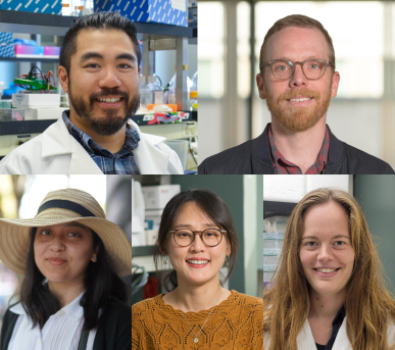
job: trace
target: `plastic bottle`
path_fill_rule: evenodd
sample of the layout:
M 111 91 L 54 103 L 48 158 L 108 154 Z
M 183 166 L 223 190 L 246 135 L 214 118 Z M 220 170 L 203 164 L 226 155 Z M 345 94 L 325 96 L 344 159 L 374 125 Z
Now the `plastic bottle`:
M 175 73 L 171 79 L 169 83 L 169 100 L 174 101 L 172 102 L 167 102 L 170 103 L 175 104 L 177 103 L 176 98 L 176 87 L 177 77 L 177 73 Z M 190 96 L 190 92 L 192 89 L 193 84 L 191 79 L 187 76 L 187 94 L 188 98 Z M 174 93 L 174 97 L 173 95 Z
M 156 104 L 163 104 L 164 102 L 164 96 L 162 88 L 157 84 L 157 77 L 153 76 L 149 76 L 148 79 L 148 85 L 153 95 L 153 103 Z
M 198 92 L 196 91 L 191 91 L 190 94 L 190 111 L 197 111 L 198 109 Z
M 198 72 L 196 71 L 192 78 L 192 86 L 191 91 L 198 91 Z
M 148 104 L 152 104 L 153 103 L 152 92 L 148 84 L 147 85 L 147 80 L 145 76 L 141 76 L 140 79 L 140 107 L 142 110 L 142 112 L 146 112 L 148 109 Z

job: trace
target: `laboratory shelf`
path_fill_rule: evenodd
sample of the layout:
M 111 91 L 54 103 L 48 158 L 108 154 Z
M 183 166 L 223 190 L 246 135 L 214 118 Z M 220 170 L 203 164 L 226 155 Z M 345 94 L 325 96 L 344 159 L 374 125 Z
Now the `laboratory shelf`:
M 26 12 L 16 11 L 0 10 L 0 32 L 9 32 L 35 34 L 51 35 L 64 36 L 67 31 L 80 17 L 63 16 Z M 147 34 L 160 37 L 186 37 L 190 38 L 197 37 L 197 30 L 193 28 L 150 23 L 146 23 L 134 22 L 138 34 Z
M 142 256 L 152 256 L 154 252 L 155 246 L 135 246 L 137 247 L 132 247 L 132 259 L 133 257 Z
M 0 122 L 0 136 L 8 135 L 29 134 L 41 133 L 46 129 L 57 120 L 55 119 L 50 119 L 48 120 L 36 120 L 18 121 Z
M 278 215 L 290 215 L 295 207 L 297 203 L 282 202 L 272 201 L 264 201 L 264 218 L 266 218 Z
M 197 129 L 196 122 L 192 121 L 184 121 L 180 123 L 153 125 L 141 125 L 143 129 L 142 131 L 148 133 L 160 136 L 164 133 L 169 133 L 168 140 L 172 140 L 182 138 L 194 137 L 197 136 Z M 0 136 L 9 135 L 32 134 L 41 133 L 58 119 L 49 119 L 47 120 L 35 120 L 13 121 L 0 122 Z M 141 118 L 144 116 L 134 116 L 133 119 L 137 118 Z
M 166 123 L 160 122 L 160 124 L 157 123 L 153 124 L 148 124 L 150 120 L 149 121 L 145 115 L 136 115 L 132 117 L 133 121 L 134 121 L 140 126 L 146 125 L 148 126 L 161 125 L 176 124 L 183 123 L 189 121 L 193 121 L 193 120 L 197 121 L 197 112 L 185 111 L 183 112 L 188 113 L 189 113 L 188 117 L 187 117 L 181 121 L 183 122 L 178 122 Z
M 0 57 L 0 61 L 19 62 L 34 62 L 38 61 L 45 62 L 54 63 L 58 63 L 58 58 L 47 58 L 44 56 L 38 56 L 36 57 L 28 57 L 30 58 L 22 57 Z

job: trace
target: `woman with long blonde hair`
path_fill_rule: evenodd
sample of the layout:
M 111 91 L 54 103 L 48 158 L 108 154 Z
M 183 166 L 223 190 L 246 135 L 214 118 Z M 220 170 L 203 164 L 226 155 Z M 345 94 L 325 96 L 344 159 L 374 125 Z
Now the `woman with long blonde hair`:
M 264 291 L 264 350 L 270 350 L 395 350 L 395 301 L 385 287 L 381 263 L 362 211 L 356 200 L 349 194 L 340 190 L 318 189 L 307 194 L 295 207 L 288 222 L 285 233 L 281 261 L 271 282 Z

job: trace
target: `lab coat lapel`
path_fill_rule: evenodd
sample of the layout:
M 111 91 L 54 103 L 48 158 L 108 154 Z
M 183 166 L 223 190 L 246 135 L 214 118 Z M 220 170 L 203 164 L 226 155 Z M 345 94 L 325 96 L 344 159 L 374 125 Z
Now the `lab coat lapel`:
M 299 333 L 297 339 L 297 344 L 298 350 L 316 350 L 316 346 L 315 343 L 308 320 L 306 319 L 302 329 Z
M 306 319 L 305 323 L 301 331 L 298 336 L 297 340 L 298 350 L 316 350 L 316 346 L 311 330 L 308 320 Z M 332 350 L 352 350 L 351 345 L 348 339 L 346 332 L 346 323 L 347 321 L 345 317 L 338 333 L 334 344 Z
M 346 331 L 347 317 L 345 317 L 337 335 L 335 342 L 333 346 L 332 350 L 352 350 L 352 348 L 348 338 L 347 335 Z
M 141 174 L 168 174 L 168 166 L 170 155 L 156 147 L 167 138 L 146 134 L 141 132 L 137 124 L 130 120 L 129 123 L 132 127 L 136 129 L 140 137 L 140 141 L 137 148 L 133 151 L 134 153 L 135 160 Z
M 70 135 L 61 116 L 57 121 L 48 128 L 47 128 L 43 134 L 42 157 L 45 158 L 53 156 L 58 156 L 65 155 L 61 161 L 65 162 L 69 162 L 69 168 L 67 174 L 102 174 L 100 169 L 81 145 L 76 141 L 72 135 Z

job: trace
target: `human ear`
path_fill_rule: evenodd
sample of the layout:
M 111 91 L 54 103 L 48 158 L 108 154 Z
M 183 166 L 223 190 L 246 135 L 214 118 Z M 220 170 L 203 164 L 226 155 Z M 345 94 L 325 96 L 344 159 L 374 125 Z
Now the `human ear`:
M 340 76 L 339 72 L 334 72 L 332 79 L 331 96 L 333 98 L 337 96 L 337 93 L 340 80 Z
M 256 76 L 256 81 L 258 89 L 260 99 L 266 99 L 265 87 L 263 75 L 262 77 L 261 73 L 258 73 Z
M 93 262 L 97 262 L 97 255 L 99 248 L 97 245 L 94 250 L 95 251 L 93 255 L 92 256 L 91 261 Z
M 67 93 L 68 93 L 68 77 L 66 69 L 64 66 L 59 66 L 58 69 L 58 75 L 59 81 L 61 85 L 64 92 Z

